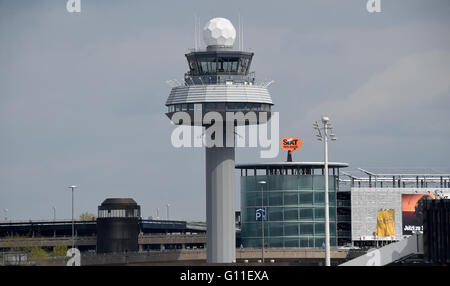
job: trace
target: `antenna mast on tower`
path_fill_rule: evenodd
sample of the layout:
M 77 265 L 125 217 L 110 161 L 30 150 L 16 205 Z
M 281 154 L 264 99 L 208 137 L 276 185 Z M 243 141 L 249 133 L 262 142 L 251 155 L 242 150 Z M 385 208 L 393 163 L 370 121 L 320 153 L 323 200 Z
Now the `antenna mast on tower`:
M 194 16 L 194 51 L 197 51 L 197 17 L 195 13 Z

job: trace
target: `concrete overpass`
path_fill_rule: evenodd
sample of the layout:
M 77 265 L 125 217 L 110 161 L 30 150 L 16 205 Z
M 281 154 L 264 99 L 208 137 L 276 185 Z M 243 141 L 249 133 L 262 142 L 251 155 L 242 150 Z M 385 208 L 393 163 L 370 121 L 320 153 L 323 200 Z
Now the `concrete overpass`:
M 198 234 L 145 234 L 138 237 L 138 245 L 149 245 L 178 244 L 184 245 L 189 244 L 206 244 L 206 236 L 203 232 Z M 45 247 L 54 247 L 57 245 L 61 245 L 72 246 L 72 237 L 45 237 L 23 238 L 25 237 L 17 238 L 0 238 L 0 247 L 5 249 L 15 247 L 30 247 L 34 246 Z M 92 246 L 95 250 L 96 242 L 96 236 L 88 237 L 75 237 L 75 246 Z
M 121 254 L 105 254 L 81 253 L 81 266 L 108 265 L 204 265 L 208 265 L 206 262 L 206 249 L 200 249 L 194 250 L 178 249 L 180 250 L 149 251 Z M 325 257 L 325 249 L 305 248 L 270 248 L 265 250 L 264 255 L 266 263 L 271 265 L 322 265 Z M 236 249 L 236 262 L 232 265 L 262 265 L 257 261 L 261 259 L 261 249 Z M 331 260 L 333 265 L 337 265 L 364 253 L 352 253 L 352 250 L 346 249 L 331 249 Z M 68 257 L 57 257 L 59 258 L 41 259 L 32 260 L 20 263 L 23 265 L 45 265 L 62 266 L 67 264 Z M 269 261 L 274 260 L 274 264 Z
M 122 254 L 112 254 L 100 255 L 88 254 L 81 257 L 81 265 L 144 265 L 167 264 L 187 264 L 192 265 L 206 263 L 206 249 L 200 250 L 180 250 L 158 251 L 153 251 L 138 253 L 130 253 L 126 255 Z M 325 250 L 312 248 L 308 249 L 294 248 L 269 248 L 265 249 L 264 256 L 267 263 L 273 260 L 277 263 L 285 262 L 317 265 L 325 259 Z M 236 249 L 236 262 L 243 263 L 246 259 L 250 263 L 255 263 L 261 259 L 261 249 L 256 249 L 251 248 L 247 249 Z M 331 257 L 335 264 L 345 261 L 349 259 L 349 249 L 331 249 Z

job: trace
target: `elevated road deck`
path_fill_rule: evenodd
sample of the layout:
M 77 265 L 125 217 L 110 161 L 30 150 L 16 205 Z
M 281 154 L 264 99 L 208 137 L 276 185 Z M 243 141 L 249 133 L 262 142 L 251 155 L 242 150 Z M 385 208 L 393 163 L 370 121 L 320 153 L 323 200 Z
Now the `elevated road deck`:
M 138 245 L 157 244 L 202 244 L 206 243 L 206 234 L 146 234 L 138 237 Z M 44 247 L 53 247 L 57 245 L 61 245 L 72 246 L 72 241 L 71 237 L 46 237 L 24 238 L 20 238 L 4 238 L 0 239 L 0 248 L 23 247 L 29 247 L 33 246 Z M 96 236 L 91 237 L 79 237 L 75 238 L 75 246 L 96 246 Z

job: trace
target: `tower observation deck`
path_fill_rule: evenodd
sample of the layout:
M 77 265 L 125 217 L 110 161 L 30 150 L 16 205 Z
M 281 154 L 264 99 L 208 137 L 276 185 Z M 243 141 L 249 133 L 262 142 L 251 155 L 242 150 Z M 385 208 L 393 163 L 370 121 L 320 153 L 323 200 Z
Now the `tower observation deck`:
M 234 174 L 235 166 L 234 127 L 238 125 L 247 125 L 264 123 L 270 119 L 272 101 L 268 88 L 268 84 L 257 84 L 254 75 L 250 70 L 254 53 L 233 50 L 233 44 L 236 36 L 236 32 L 231 22 L 223 18 L 214 18 L 207 22 L 203 31 L 204 40 L 207 46 L 206 50 L 189 52 L 186 56 L 190 70 L 184 74 L 184 83 L 173 87 L 166 102 L 167 111 L 166 115 L 176 124 L 205 126 L 206 134 L 213 124 L 195 120 L 197 114 L 201 114 L 201 119 L 210 112 L 221 115 L 223 120 L 223 143 L 218 146 L 217 141 L 219 137 L 213 131 L 211 138 L 204 137 L 206 148 L 206 211 L 207 233 L 207 262 L 214 263 L 230 263 L 235 261 L 235 210 L 234 206 L 235 198 Z M 180 120 L 176 115 L 181 112 L 189 115 L 190 121 Z M 233 117 L 229 119 L 226 114 L 243 115 L 245 120 L 240 121 Z M 233 131 L 227 133 L 225 126 L 231 124 Z M 247 117 L 250 113 L 255 115 L 256 121 L 251 120 Z
M 184 84 L 172 88 L 169 97 L 166 102 L 168 118 L 172 118 L 173 113 L 182 111 L 190 113 L 196 109 L 201 109 L 205 113 L 210 111 L 225 112 L 244 112 L 252 111 L 257 113 L 261 111 L 270 112 L 273 103 L 266 84 L 256 84 L 254 72 L 249 72 L 254 53 L 234 50 L 232 45 L 234 41 L 235 31 L 231 22 L 223 18 L 214 18 L 207 23 L 204 30 L 205 41 L 208 45 L 205 51 L 196 51 L 186 54 L 189 70 L 184 76 Z M 230 41 L 220 41 L 225 38 Z M 234 31 L 234 35 L 229 30 Z

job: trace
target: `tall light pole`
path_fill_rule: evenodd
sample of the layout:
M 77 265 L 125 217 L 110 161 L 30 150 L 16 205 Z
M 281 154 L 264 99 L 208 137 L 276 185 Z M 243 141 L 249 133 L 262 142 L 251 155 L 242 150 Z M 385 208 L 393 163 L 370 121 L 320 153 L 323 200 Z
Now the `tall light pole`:
M 74 189 L 78 187 L 74 185 L 73 185 L 69 187 L 72 191 L 72 250 L 74 247 Z
M 56 209 L 53 205 L 52 210 L 53 208 L 53 213 L 54 221 L 56 221 Z
M 262 263 L 264 263 L 264 220 L 265 216 L 264 209 L 263 190 L 263 185 L 266 184 L 266 181 L 260 181 L 257 183 L 261 185 L 261 228 L 262 244 L 261 249 L 262 259 Z
M 8 211 L 9 210 L 5 208 L 3 211 L 4 211 L 5 215 L 5 221 L 9 220 L 8 219 L 8 214 L 7 216 Z
M 323 127 L 319 126 L 317 120 L 313 125 L 314 129 L 318 130 L 317 139 L 324 142 L 324 169 L 325 191 L 325 266 L 331 266 L 330 253 L 330 240 L 329 217 L 329 207 L 328 184 L 328 148 L 327 141 L 328 143 L 328 138 L 335 142 L 336 138 L 334 134 L 328 134 L 328 130 L 332 131 L 332 126 L 328 117 L 322 116 L 321 120 Z M 323 130 L 323 133 L 320 131 Z

